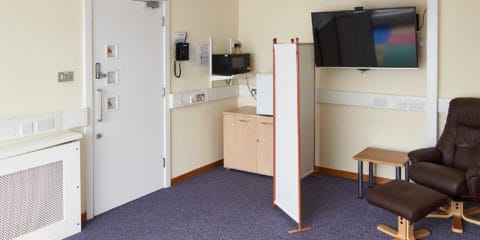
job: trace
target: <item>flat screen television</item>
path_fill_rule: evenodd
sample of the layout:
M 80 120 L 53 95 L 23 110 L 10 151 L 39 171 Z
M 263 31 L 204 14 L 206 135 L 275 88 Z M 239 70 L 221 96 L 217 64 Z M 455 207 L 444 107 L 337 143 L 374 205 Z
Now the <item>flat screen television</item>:
M 313 34 L 315 49 L 315 62 L 317 67 L 346 67 L 362 69 L 377 68 L 418 68 L 417 39 L 417 20 L 415 7 L 403 7 L 401 8 L 368 9 L 326 12 L 316 12 L 312 13 L 312 18 Z

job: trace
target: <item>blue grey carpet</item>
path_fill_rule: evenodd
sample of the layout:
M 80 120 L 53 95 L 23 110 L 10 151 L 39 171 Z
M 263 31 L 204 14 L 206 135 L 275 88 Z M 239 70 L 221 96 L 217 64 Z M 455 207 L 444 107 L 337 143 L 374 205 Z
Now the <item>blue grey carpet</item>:
M 279 209 L 272 208 L 272 179 L 268 177 L 218 168 L 214 170 L 167 189 L 161 190 L 96 217 L 87 223 L 82 232 L 69 238 L 69 240 L 86 239 L 92 240 L 145 239 L 199 239 L 237 239 L 241 240 L 256 239 L 389 239 L 392 238 L 376 230 L 376 226 L 381 223 L 396 227 L 396 216 L 367 203 L 365 199 L 357 199 L 356 181 L 331 176 L 309 177 L 303 181 L 303 220 L 304 226 L 314 227 L 312 231 L 289 235 L 287 231 L 296 228 L 296 223 Z M 430 219 L 426 218 L 416 223 L 415 228 L 428 228 L 433 234 L 426 239 L 480 239 L 480 227 L 469 223 L 464 223 L 465 232 L 461 234 L 451 233 L 451 219 Z

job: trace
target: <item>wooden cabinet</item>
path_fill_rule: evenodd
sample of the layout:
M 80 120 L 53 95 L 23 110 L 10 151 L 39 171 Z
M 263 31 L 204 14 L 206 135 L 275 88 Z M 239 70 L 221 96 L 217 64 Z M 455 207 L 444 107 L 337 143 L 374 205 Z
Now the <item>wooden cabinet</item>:
M 258 173 L 271 176 L 273 175 L 273 117 L 262 117 L 257 119 L 257 160 L 256 164 Z
M 255 107 L 245 107 L 225 112 L 224 113 L 224 167 L 234 169 L 272 176 L 273 172 L 273 117 L 267 116 L 255 115 Z

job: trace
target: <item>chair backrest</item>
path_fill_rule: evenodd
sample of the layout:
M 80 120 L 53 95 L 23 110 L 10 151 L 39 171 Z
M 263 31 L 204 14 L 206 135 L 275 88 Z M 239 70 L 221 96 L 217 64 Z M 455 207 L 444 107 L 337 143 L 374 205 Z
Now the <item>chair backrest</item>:
M 444 130 L 436 147 L 443 153 L 442 163 L 448 166 L 461 169 L 467 169 L 474 166 L 480 166 L 480 98 L 457 98 L 450 101 L 449 112 L 447 118 L 447 122 Z

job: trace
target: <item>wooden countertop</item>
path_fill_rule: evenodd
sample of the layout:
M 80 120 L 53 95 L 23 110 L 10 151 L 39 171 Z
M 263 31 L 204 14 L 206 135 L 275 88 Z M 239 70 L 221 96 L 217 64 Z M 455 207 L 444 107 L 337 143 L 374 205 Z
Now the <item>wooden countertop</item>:
M 260 115 L 256 113 L 256 107 L 252 106 L 246 106 L 244 107 L 238 108 L 226 111 L 224 111 L 224 114 L 243 115 L 250 116 L 265 117 L 272 118 L 272 116 L 266 115 Z

